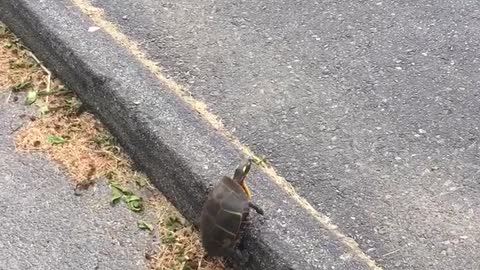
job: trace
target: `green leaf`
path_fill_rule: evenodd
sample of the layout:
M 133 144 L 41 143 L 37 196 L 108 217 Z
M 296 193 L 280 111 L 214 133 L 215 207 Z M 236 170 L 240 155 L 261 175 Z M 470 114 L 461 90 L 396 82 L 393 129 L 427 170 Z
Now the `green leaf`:
M 24 90 L 29 87 L 31 87 L 31 85 L 30 81 L 24 81 L 20 82 L 16 84 L 12 87 L 12 91 L 14 92 L 18 92 Z
M 129 196 L 125 196 L 125 202 L 129 203 L 130 202 L 141 201 L 141 198 L 135 195 L 127 195 Z
M 135 195 L 130 191 L 124 188 L 116 181 L 111 181 L 109 184 L 112 191 L 112 203 L 114 203 L 118 202 L 118 200 L 122 199 L 127 205 L 128 209 L 135 212 L 139 212 L 143 210 L 143 205 L 142 198 L 139 197 Z
M 181 228 L 182 228 L 183 225 L 180 220 L 176 217 L 169 217 L 165 224 L 168 230 L 174 232 Z
M 48 136 L 47 140 L 50 144 L 57 145 L 63 144 L 66 143 L 66 139 L 60 136 L 55 136 L 52 135 Z
M 135 180 L 135 182 L 139 187 L 143 187 L 147 185 L 147 182 L 145 178 L 141 177 L 137 177 Z
M 114 188 L 118 190 L 124 194 L 128 192 L 128 191 L 121 186 L 117 181 L 111 181 L 110 183 L 110 187 L 113 189 Z
M 143 210 L 143 206 L 141 201 L 132 201 L 127 204 L 127 205 L 130 210 L 135 212 L 139 212 Z
M 153 226 L 151 224 L 144 222 L 146 221 L 140 220 L 137 223 L 138 228 L 139 228 L 143 230 L 147 230 L 151 231 L 153 230 Z
M 172 244 L 176 242 L 176 238 L 175 234 L 174 234 L 171 232 L 167 232 L 166 236 L 161 240 L 163 240 L 162 242 L 166 244 Z
M 110 187 L 113 188 L 115 188 L 119 190 L 119 191 L 123 193 L 123 195 L 133 195 L 133 192 L 130 191 L 121 186 L 117 181 L 111 181 L 110 183 Z
M 123 196 L 123 194 L 119 189 L 115 188 L 111 188 L 112 194 L 111 200 L 112 204 L 115 204 L 120 201 L 120 200 Z
M 27 92 L 26 101 L 25 100 L 26 105 L 30 105 L 34 103 L 36 101 L 37 97 L 37 92 L 33 90 L 31 90 Z
M 112 196 L 111 201 L 113 204 L 117 203 L 118 201 L 124 197 L 124 195 L 132 193 L 122 187 L 117 181 L 111 181 L 109 184 L 110 188 L 112 192 Z
M 112 136 L 108 134 L 99 134 L 92 138 L 92 140 L 100 146 L 106 146 L 104 147 L 111 146 L 115 146 L 117 143 L 115 137 Z
M 142 199 L 139 197 L 135 195 L 128 195 L 123 197 L 124 201 L 126 202 L 127 206 L 130 210 L 135 212 L 139 212 L 143 210 L 143 206 Z

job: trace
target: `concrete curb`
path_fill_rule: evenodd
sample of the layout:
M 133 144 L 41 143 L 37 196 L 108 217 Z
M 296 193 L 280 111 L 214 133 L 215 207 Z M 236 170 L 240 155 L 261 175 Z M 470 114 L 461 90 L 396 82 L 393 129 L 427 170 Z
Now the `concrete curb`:
M 224 174 L 231 174 L 241 158 L 238 152 L 225 137 L 214 130 L 184 102 L 164 85 L 127 50 L 102 31 L 88 32 L 93 23 L 68 0 L 29 1 L 25 0 L 0 0 L 0 17 L 37 55 L 51 69 L 93 110 L 117 137 L 136 163 L 188 219 L 196 223 L 208 189 Z M 369 269 L 366 263 L 341 243 L 329 230 L 324 228 L 285 192 L 262 173 L 256 171 L 250 179 L 254 200 L 266 210 L 266 218 L 255 218 L 253 228 L 245 236 L 245 245 L 253 255 L 247 269 Z

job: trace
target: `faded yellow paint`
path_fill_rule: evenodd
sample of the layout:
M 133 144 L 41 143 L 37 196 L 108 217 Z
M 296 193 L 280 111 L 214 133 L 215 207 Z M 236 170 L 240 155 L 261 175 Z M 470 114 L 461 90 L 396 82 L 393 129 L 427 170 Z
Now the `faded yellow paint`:
M 255 155 L 253 151 L 241 143 L 239 139 L 227 130 L 217 115 L 210 112 L 207 106 L 204 102 L 194 99 L 187 88 L 168 78 L 163 74 L 162 69 L 158 64 L 148 58 L 146 54 L 141 50 L 137 44 L 124 34 L 118 30 L 115 24 L 109 21 L 104 17 L 103 10 L 95 7 L 87 0 L 71 0 L 84 14 L 88 15 L 97 26 L 100 27 L 115 40 L 127 49 L 163 83 L 174 93 L 201 115 L 210 125 L 225 137 L 240 151 L 246 156 L 261 160 L 261 158 Z M 355 255 L 367 264 L 371 269 L 378 270 L 382 270 L 381 266 L 377 266 L 375 261 L 368 256 L 359 246 L 355 240 L 347 236 L 342 232 L 338 228 L 327 216 L 319 212 L 304 198 L 297 193 L 292 185 L 276 172 L 272 166 L 263 166 L 262 169 L 269 177 L 272 181 L 280 187 L 294 200 L 312 216 L 318 221 L 321 226 L 330 232 Z

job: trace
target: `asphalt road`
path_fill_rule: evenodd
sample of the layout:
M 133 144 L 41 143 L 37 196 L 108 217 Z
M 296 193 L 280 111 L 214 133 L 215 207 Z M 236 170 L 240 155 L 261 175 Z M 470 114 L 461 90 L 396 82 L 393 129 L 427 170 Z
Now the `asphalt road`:
M 327 215 L 348 235 L 354 238 L 365 252 L 387 269 L 480 269 L 480 169 L 479 142 L 480 106 L 479 81 L 480 3 L 476 1 L 214 1 L 93 0 L 95 5 L 104 9 L 108 19 L 116 23 L 122 31 L 135 39 L 164 69 L 166 74 L 188 87 L 195 97 L 206 102 L 232 132 L 259 154 L 265 154 L 282 175 L 316 208 Z
M 110 191 L 105 183 L 101 183 L 78 196 L 73 194 L 73 180 L 69 179 L 59 167 L 39 154 L 19 153 L 15 151 L 13 132 L 24 123 L 32 112 L 19 102 L 6 104 L 8 93 L 2 93 L 0 99 L 0 225 L 0 269 L 120 269 L 145 269 L 145 252 L 152 242 L 147 233 L 138 229 L 136 224 L 138 217 L 124 207 L 111 207 L 109 203 Z

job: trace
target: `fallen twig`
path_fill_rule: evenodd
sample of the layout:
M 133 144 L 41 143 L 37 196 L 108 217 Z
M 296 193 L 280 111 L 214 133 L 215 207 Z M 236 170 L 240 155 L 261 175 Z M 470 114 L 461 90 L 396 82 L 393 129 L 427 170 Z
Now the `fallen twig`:
M 48 75 L 47 80 L 47 87 L 46 92 L 48 93 L 50 92 L 51 82 L 51 73 L 39 60 L 32 52 L 29 52 L 30 55 L 40 66 Z M 47 93 L 46 98 L 46 102 L 48 105 L 48 100 L 49 96 Z

